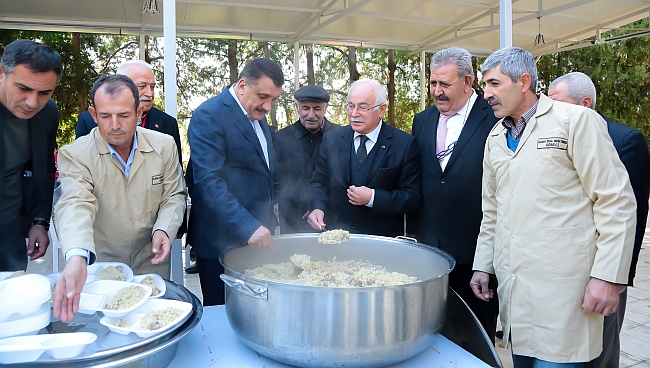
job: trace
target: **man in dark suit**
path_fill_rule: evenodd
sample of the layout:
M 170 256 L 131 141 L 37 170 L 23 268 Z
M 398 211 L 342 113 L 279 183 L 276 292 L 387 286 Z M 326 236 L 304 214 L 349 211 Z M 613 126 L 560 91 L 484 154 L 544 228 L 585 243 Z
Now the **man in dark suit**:
M 340 127 L 328 121 L 325 114 L 330 97 L 324 88 L 314 85 L 307 85 L 297 90 L 294 94 L 299 120 L 272 135 L 278 158 L 277 197 L 279 208 L 281 233 L 285 234 L 300 232 L 314 232 L 306 221 L 311 209 L 309 199 L 309 180 L 313 173 L 323 134 L 327 132 Z
M 32 261 L 44 255 L 49 244 L 47 232 L 51 214 L 55 173 L 54 150 L 58 125 L 58 111 L 55 103 L 50 98 L 62 75 L 62 62 L 58 53 L 47 45 L 29 40 L 17 40 L 7 46 L 0 60 L 0 215 L 0 271 L 27 270 L 27 255 Z M 27 248 L 25 248 L 25 238 L 29 239 Z
M 128 76 L 138 87 L 140 99 L 140 104 L 144 107 L 143 114 L 138 126 L 157 131 L 170 135 L 174 138 L 178 151 L 178 156 L 182 166 L 182 155 L 181 144 L 178 126 L 176 119 L 162 111 L 153 107 L 153 103 L 155 92 L 156 80 L 152 69 L 150 65 L 144 61 L 140 60 L 132 60 L 125 62 L 118 67 L 116 74 L 120 74 Z M 86 135 L 97 125 L 87 110 L 78 115 L 78 120 L 76 128 L 76 138 Z
M 649 207 L 648 203 L 650 192 L 650 155 L 647 142 L 644 135 L 639 131 L 609 120 L 599 113 L 607 123 L 608 131 L 617 152 L 628 173 L 637 204 L 637 219 L 633 253 L 628 279 L 628 286 L 633 286 L 636 266 L 644 236 Z M 548 94 L 551 99 L 583 106 L 594 109 L 596 104 L 596 90 L 594 84 L 586 74 L 578 72 L 573 72 L 560 77 L 555 80 L 550 84 Z M 624 319 L 627 296 L 627 287 L 619 296 L 619 305 L 617 311 L 604 317 L 603 342 L 603 351 L 599 357 L 585 364 L 586 368 L 611 368 L 619 366 L 620 350 L 620 343 L 619 336 Z
M 313 229 L 322 230 L 326 225 L 331 229 L 340 228 L 354 233 L 391 236 L 404 235 L 404 214 L 416 209 L 420 203 L 421 189 L 417 144 L 414 137 L 382 122 L 382 117 L 386 108 L 386 89 L 375 80 L 362 79 L 352 84 L 348 96 L 348 117 L 350 125 L 324 134 L 314 173 L 311 180 L 312 200 L 312 210 L 307 221 Z
M 473 274 L 472 265 L 482 216 L 481 195 L 483 151 L 488 134 L 498 120 L 490 107 L 480 94 L 472 88 L 474 77 L 470 52 L 460 48 L 448 48 L 438 52 L 432 57 L 430 73 L 430 94 L 434 99 L 435 105 L 416 115 L 413 121 L 413 134 L 418 140 L 423 196 L 422 204 L 416 213 L 409 214 L 407 218 L 407 230 L 422 243 L 437 247 L 451 254 L 458 262 L 449 277 L 449 284 L 469 306 L 477 317 L 494 343 L 498 311 L 498 302 L 496 297 L 489 302 L 484 302 L 475 298 L 469 284 Z M 491 275 L 492 286 L 496 291 L 496 277 Z
M 224 304 L 225 298 L 224 284 L 218 276 L 225 271 L 218 259 L 220 252 L 230 246 L 247 244 L 264 248 L 272 248 L 273 244 L 271 232 L 278 225 L 273 212 L 274 205 L 273 176 L 276 164 L 275 150 L 265 115 L 279 96 L 284 79 L 281 67 L 271 59 L 259 58 L 251 61 L 244 67 L 237 83 L 200 105 L 192 116 L 188 131 L 191 153 L 187 179 L 193 206 L 188 229 L 188 242 L 195 247 L 204 305 Z

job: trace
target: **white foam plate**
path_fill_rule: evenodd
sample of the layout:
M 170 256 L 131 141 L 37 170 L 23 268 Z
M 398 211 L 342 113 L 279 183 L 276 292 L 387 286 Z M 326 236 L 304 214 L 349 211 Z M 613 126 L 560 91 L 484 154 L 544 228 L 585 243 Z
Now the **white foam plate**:
M 48 303 L 42 303 L 38 310 L 28 315 L 23 315 L 16 313 L 4 322 L 0 323 L 0 338 L 22 335 L 26 334 L 35 333 L 49 324 L 51 311 Z
M 152 290 L 152 296 L 151 294 L 150 298 L 158 298 L 162 296 L 166 293 L 166 284 L 162 277 L 160 275 L 154 274 L 147 274 L 143 275 L 134 276 L 131 282 L 138 283 L 142 283 L 142 282 L 147 276 L 151 276 L 154 280 L 158 289 L 160 290 L 160 292 L 154 295 Z
M 87 267 L 87 274 L 95 276 L 98 281 L 100 276 L 98 276 L 99 272 L 106 268 L 110 266 L 116 267 L 117 266 L 122 266 L 127 282 L 132 280 L 134 275 L 132 269 L 124 263 L 116 262 L 95 262 L 95 263 Z
M 134 310 L 147 301 L 151 294 L 152 290 L 149 286 L 125 281 L 105 280 L 97 280 L 85 285 L 80 296 L 79 311 L 87 314 L 91 314 L 97 311 L 102 312 L 105 316 L 116 317 L 120 317 L 125 315 Z M 144 297 L 128 309 L 120 310 L 113 310 L 104 308 L 110 301 L 110 299 L 122 289 L 130 286 L 137 286 L 142 287 L 145 291 Z
M 27 274 L 20 277 L 8 279 L 0 281 L 0 312 L 0 323 L 13 318 L 13 314 L 25 316 L 29 315 L 39 310 L 42 304 L 47 302 L 51 296 L 50 282 L 45 276 L 34 274 Z
M 105 316 L 99 322 L 107 327 L 112 331 L 119 334 L 126 335 L 132 332 L 143 338 L 149 337 L 167 330 L 173 328 L 185 320 L 188 315 L 192 312 L 192 304 L 190 303 L 175 300 L 159 299 L 150 299 L 132 312 L 122 317 L 130 326 L 124 327 L 116 327 L 115 322 L 120 318 L 116 318 Z M 160 329 L 152 331 L 140 328 L 140 320 L 148 311 L 155 310 L 162 310 L 169 307 L 178 308 L 182 310 L 182 314 L 169 324 Z
M 73 333 L 49 334 L 40 335 L 13 337 L 0 340 L 0 363 L 5 364 L 32 362 L 38 359 L 44 352 L 56 359 L 68 359 L 80 355 L 86 346 L 94 342 L 98 338 L 94 333 L 86 332 L 77 332 Z

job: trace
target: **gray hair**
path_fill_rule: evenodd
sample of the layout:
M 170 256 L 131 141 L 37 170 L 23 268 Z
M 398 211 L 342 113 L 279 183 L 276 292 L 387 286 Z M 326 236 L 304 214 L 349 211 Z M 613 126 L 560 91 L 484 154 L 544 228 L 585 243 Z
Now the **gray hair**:
M 537 78 L 538 80 L 536 63 L 531 53 L 519 47 L 506 47 L 496 51 L 489 56 L 481 66 L 481 70 L 482 74 L 495 67 L 500 66 L 501 72 L 509 77 L 514 84 L 524 73 L 529 73 L 531 77 L 531 81 L 530 90 L 536 94 Z
M 116 72 L 116 74 L 127 75 L 128 77 L 129 71 L 130 73 L 135 66 L 144 67 L 153 72 L 153 70 L 150 64 L 142 60 L 130 60 L 121 64 L 118 68 Z
M 559 84 L 563 83 L 567 83 L 567 97 L 571 98 L 578 104 L 584 97 L 590 97 L 592 101 L 591 108 L 595 110 L 596 102 L 596 89 L 590 77 L 581 72 L 572 72 L 559 77 L 550 83 L 549 89 Z
M 430 66 L 430 70 L 450 64 L 455 64 L 457 67 L 457 74 L 459 79 L 463 80 L 466 74 L 471 76 L 471 83 L 473 83 L 475 77 L 472 65 L 472 57 L 470 53 L 463 48 L 451 47 L 439 51 L 432 56 Z
M 355 88 L 359 86 L 368 86 L 372 88 L 376 95 L 375 105 L 387 104 L 387 92 L 384 86 L 375 80 L 367 79 L 361 79 L 352 83 L 350 88 L 350 92 Z M 376 110 L 378 109 L 378 105 L 375 109 Z

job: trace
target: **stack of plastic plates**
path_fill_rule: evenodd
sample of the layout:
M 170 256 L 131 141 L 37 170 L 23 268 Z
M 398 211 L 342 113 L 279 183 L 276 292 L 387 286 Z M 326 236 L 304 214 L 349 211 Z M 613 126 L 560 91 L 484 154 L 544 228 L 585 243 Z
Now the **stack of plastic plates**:
M 78 356 L 84 349 L 88 345 L 94 342 L 98 338 L 94 333 L 86 332 L 76 332 L 74 333 L 48 334 L 42 335 L 13 337 L 0 340 L 0 364 L 9 364 L 31 362 L 35 361 L 45 352 L 55 359 L 67 359 Z
M 26 334 L 35 333 L 50 323 L 50 310 L 48 302 L 51 296 L 50 282 L 47 278 L 41 275 L 33 274 L 27 274 L 19 277 L 7 279 L 0 281 L 0 321 L 0 338 Z

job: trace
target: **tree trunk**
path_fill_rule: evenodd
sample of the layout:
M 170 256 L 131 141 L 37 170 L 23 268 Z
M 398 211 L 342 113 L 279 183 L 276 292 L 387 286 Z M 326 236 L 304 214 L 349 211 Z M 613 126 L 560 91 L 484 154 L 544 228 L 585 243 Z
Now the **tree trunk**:
M 388 94 L 388 125 L 395 127 L 395 78 L 396 65 L 394 55 L 394 50 L 390 49 L 388 52 L 388 67 L 389 71 Z
M 473 84 L 473 88 L 477 90 L 480 90 L 480 86 L 478 80 L 478 71 L 477 58 L 474 56 L 472 56 L 471 60 L 474 73 L 475 76 Z
M 350 78 L 350 84 L 351 84 L 355 81 L 359 80 L 360 76 L 359 72 L 358 71 L 357 66 L 356 47 L 352 46 L 348 46 L 348 63 Z
M 269 58 L 270 54 L 268 42 L 267 41 L 263 41 L 265 42 L 262 42 L 263 54 L 264 58 Z
M 239 74 L 238 69 L 238 61 L 237 59 L 238 45 L 237 41 L 231 40 L 228 43 L 228 60 L 230 75 L 230 84 L 234 84 L 237 83 Z
M 308 85 L 315 85 L 315 75 L 314 71 L 313 54 L 313 44 L 309 42 L 306 46 L 307 69 L 307 79 Z
M 81 54 L 81 48 L 79 34 L 74 31 L 71 35 L 73 49 L 72 53 L 74 73 L 74 81 L 75 89 L 77 92 L 77 100 L 80 112 L 87 110 L 88 106 L 88 91 L 84 77 L 85 73 Z
M 149 51 L 149 37 L 150 36 L 146 35 L 144 37 L 144 54 L 145 58 L 144 61 L 150 64 L 151 64 L 152 60 Z

